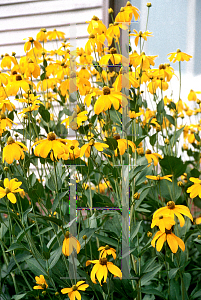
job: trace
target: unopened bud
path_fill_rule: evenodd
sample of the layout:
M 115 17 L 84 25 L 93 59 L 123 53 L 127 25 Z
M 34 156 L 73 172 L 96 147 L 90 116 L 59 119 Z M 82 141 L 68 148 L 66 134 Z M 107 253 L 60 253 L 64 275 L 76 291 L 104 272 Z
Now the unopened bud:
M 84 239 L 82 240 L 84 240 L 88 239 L 87 238 L 86 234 L 85 236 L 84 234 L 82 238 Z
M 109 14 L 113 14 L 113 12 L 114 12 L 112 8 L 109 8 L 108 11 Z

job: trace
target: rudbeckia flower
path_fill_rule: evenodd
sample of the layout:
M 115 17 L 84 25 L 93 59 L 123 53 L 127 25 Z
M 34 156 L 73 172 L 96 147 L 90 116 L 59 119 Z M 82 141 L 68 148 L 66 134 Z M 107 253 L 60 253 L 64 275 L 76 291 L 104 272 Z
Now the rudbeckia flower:
M 6 127 L 9 127 L 11 130 L 12 124 L 18 125 L 15 123 L 10 119 L 6 117 L 4 113 L 1 113 L 0 116 L 0 128 L 4 130 L 5 130 Z
M 176 215 L 178 218 L 180 222 L 180 226 L 183 227 L 185 223 L 185 221 L 182 215 L 182 214 L 190 218 L 193 223 L 193 218 L 190 212 L 189 208 L 183 205 L 175 205 L 174 201 L 171 201 L 167 202 L 167 207 L 162 207 L 157 210 L 153 215 L 153 219 L 164 213 L 169 215 L 170 217 L 174 219 L 174 215 Z
M 121 27 L 121 23 L 128 23 L 130 26 L 130 23 L 132 19 L 132 10 L 125 10 L 125 8 L 123 7 L 121 7 L 120 11 L 117 15 L 115 19 L 115 23 L 116 22 L 120 23 L 120 27 Z
M 104 283 L 106 282 L 108 271 L 109 271 L 114 275 L 121 278 L 119 279 L 122 279 L 122 273 L 120 269 L 111 262 L 108 262 L 106 257 L 102 258 L 98 259 L 100 260 L 89 260 L 86 262 L 86 266 L 90 265 L 91 263 L 95 264 L 92 269 L 91 274 L 91 279 L 93 283 L 96 283 L 95 274 L 97 278 L 101 286 L 102 286 L 101 282 L 103 278 L 104 279 Z
M 120 92 L 122 88 L 131 88 L 131 85 L 136 88 L 140 87 L 139 86 L 139 84 L 133 72 L 127 72 L 122 69 L 121 69 L 118 76 L 117 77 L 113 85 L 115 90 L 119 92 Z
M 80 252 L 81 246 L 79 242 L 76 238 L 71 235 L 70 234 L 68 230 L 65 235 L 64 241 L 63 242 L 62 251 L 65 256 L 70 256 L 74 249 L 75 249 L 77 254 Z
M 134 16 L 135 21 L 139 19 L 137 18 L 140 18 L 139 12 L 140 13 L 139 9 L 133 6 L 132 5 L 129 0 L 128 2 L 127 0 L 127 3 L 125 7 L 124 8 L 125 11 L 127 12 L 131 12 L 132 16 L 133 14 Z
M 21 192 L 23 191 L 23 189 L 19 189 L 19 186 L 23 183 L 18 181 L 15 178 L 10 180 L 10 182 L 8 178 L 5 178 L 4 181 L 4 185 L 5 189 L 4 190 L 1 186 L 0 189 L 0 198 L 3 198 L 5 195 L 9 199 L 11 203 L 15 204 L 16 202 L 17 201 L 15 196 L 14 193 Z
M 6 145 L 3 149 L 3 154 L 2 159 L 3 163 L 5 160 L 8 164 L 12 164 L 15 158 L 16 161 L 17 160 L 24 159 L 24 151 L 28 151 L 27 147 L 22 143 L 17 141 L 13 141 L 15 140 L 10 136 L 7 141 L 7 147 Z
M 199 91 L 196 92 L 191 89 L 189 94 L 188 95 L 188 100 L 191 101 L 196 101 L 198 99 L 196 94 L 201 94 L 201 92 Z
M 61 290 L 61 293 L 64 294 L 68 293 L 68 296 L 70 300 L 74 300 L 76 299 L 81 300 L 81 296 L 79 292 L 78 293 L 79 289 L 81 291 L 85 291 L 88 286 L 90 285 L 86 284 L 83 284 L 86 282 L 84 281 L 80 281 L 75 284 L 77 285 L 74 285 L 70 288 L 65 288 Z
M 56 159 L 60 156 L 66 152 L 66 147 L 67 147 L 66 143 L 68 143 L 68 140 L 62 139 L 57 139 L 55 134 L 53 132 L 49 132 L 47 136 L 47 139 L 40 140 L 34 143 L 32 147 L 32 148 L 36 145 L 37 145 L 34 151 L 34 154 L 37 156 L 41 156 L 42 158 L 46 158 L 50 152 L 51 151 L 50 157 L 52 160 Z
M 105 25 L 102 22 L 97 16 L 93 16 L 92 20 L 91 21 L 87 21 L 85 22 L 90 24 L 89 25 L 87 29 L 88 33 L 91 34 L 99 34 L 99 35 L 103 33 L 105 34 L 107 29 Z
M 41 28 L 39 32 L 38 32 L 36 36 L 36 40 L 42 42 L 47 42 L 47 33 L 45 28 Z
M 65 33 L 60 31 L 58 31 L 55 29 L 52 31 L 48 31 L 46 36 L 47 38 L 47 39 L 51 40 L 55 40 L 57 37 L 60 41 L 60 39 L 64 39 L 65 37 Z
M 5 113 L 6 110 L 13 111 L 15 109 L 15 105 L 14 104 L 9 101 L 11 100 L 2 100 L 0 103 L 0 111 L 1 109 L 2 113 Z
M 94 106 L 94 110 L 95 114 L 99 115 L 102 112 L 107 110 L 111 108 L 112 104 L 114 106 L 115 110 L 118 110 L 120 107 L 120 105 L 125 105 L 127 104 L 127 100 L 125 96 L 120 92 L 115 91 L 106 86 L 104 88 L 103 86 L 102 94 L 96 101 L 95 105 Z
M 154 166 L 156 166 L 158 163 L 160 157 L 162 159 L 163 158 L 160 154 L 156 153 L 152 153 L 151 150 L 147 149 L 149 150 L 146 150 L 145 154 L 146 160 L 147 158 L 148 163 L 152 163 L 152 161 L 154 162 Z
M 136 56 L 134 60 L 135 60 L 135 64 L 141 66 L 139 67 L 143 70 L 146 70 L 150 68 L 150 65 L 154 66 L 155 64 L 154 60 L 155 60 L 157 56 L 158 58 L 158 55 L 154 56 L 149 56 L 145 55 L 145 52 L 140 53 L 142 54 Z
M 165 232 L 159 231 L 157 232 L 151 242 L 151 244 L 155 249 L 155 245 L 157 251 L 161 251 L 162 248 L 165 241 L 167 240 L 168 244 L 170 248 L 173 253 L 176 253 L 178 249 L 178 245 L 180 247 L 182 251 L 185 251 L 185 245 L 183 241 L 178 237 L 172 233 L 172 230 L 167 230 L 166 228 Z M 155 241 L 158 240 L 157 242 Z
M 139 112 L 137 113 L 134 111 L 129 111 L 129 116 L 131 119 L 135 119 L 139 117 L 139 116 L 143 114 L 143 112 Z
M 33 287 L 33 289 L 44 289 L 48 287 L 48 284 L 47 284 L 45 279 L 43 275 L 38 276 L 40 277 L 37 276 L 35 277 L 36 283 L 37 284 L 39 285 Z
M 120 63 L 125 64 L 127 63 L 128 65 L 128 60 L 127 58 L 122 56 L 121 54 L 117 54 L 117 52 L 116 48 L 112 47 L 110 50 L 110 54 L 105 54 L 107 55 L 102 56 L 99 62 L 99 65 L 102 66 L 107 66 L 109 59 L 113 65 L 119 64 Z
M 89 157 L 91 152 L 91 148 L 94 147 L 99 151 L 103 151 L 105 147 L 106 148 L 107 148 L 110 146 L 104 143 L 95 142 L 94 139 L 91 139 L 89 143 L 87 143 L 81 147 L 80 152 L 80 157 L 82 157 L 85 153 L 85 156 L 88 158 Z
M 11 69 L 11 64 L 12 62 L 15 66 L 17 63 L 16 58 L 12 56 L 10 56 L 6 53 L 3 58 L 1 62 L 1 68 L 4 69 L 6 68 Z
M 192 56 L 187 54 L 183 52 L 182 53 L 180 49 L 177 49 L 177 52 L 169 53 L 170 54 L 167 54 L 171 56 L 167 58 L 174 63 L 177 61 L 189 61 Z
M 148 175 L 145 177 L 152 180 L 156 180 L 159 181 L 163 179 L 165 179 L 171 182 L 173 181 L 168 177 L 172 177 L 174 175 L 170 175 L 160 176 L 161 175 L 154 176 Z
M 115 249 L 110 247 L 111 246 L 106 245 L 105 247 L 103 246 L 99 247 L 98 251 L 102 251 L 100 253 L 100 257 L 103 258 L 104 258 L 108 255 L 112 255 L 115 260 L 116 258 L 116 251 Z
M 25 43 L 24 47 L 24 51 L 26 52 L 30 50 L 32 44 L 33 45 L 37 48 L 36 49 L 40 50 L 42 47 L 42 45 L 37 41 L 36 41 L 31 37 L 29 37 L 27 42 Z
M 201 180 L 198 178 L 190 177 L 189 180 L 194 183 L 194 184 L 187 189 L 187 193 L 190 193 L 190 198 L 196 198 L 194 197 L 199 196 L 201 199 Z
M 165 214 L 161 214 L 156 217 L 152 220 L 151 227 L 152 229 L 154 226 L 158 226 L 161 232 L 165 232 L 165 229 L 170 230 L 175 223 L 174 219 L 167 214 L 163 213 Z
M 32 85 L 34 84 L 32 82 L 28 80 L 24 80 L 20 74 L 18 74 L 15 76 L 15 80 L 8 83 L 8 85 L 6 87 L 6 91 L 9 96 L 15 96 L 18 92 L 21 87 L 25 92 L 28 90 L 29 90 L 29 84 Z
M 73 160 L 79 157 L 80 156 L 80 152 L 79 143 L 77 140 L 74 140 L 70 141 L 70 139 L 68 143 L 69 151 L 69 157 L 72 161 Z
M 134 36 L 136 37 L 135 39 L 135 43 L 136 47 L 137 47 L 139 39 L 140 38 L 142 38 L 147 41 L 147 37 L 149 36 L 153 36 L 154 35 L 150 35 L 154 32 L 145 31 L 144 33 L 141 31 L 139 31 L 139 34 L 135 29 L 132 31 L 136 32 L 134 34 L 130 34 L 130 36 Z
M 122 155 L 123 155 L 128 147 L 129 145 L 132 149 L 132 152 L 135 152 L 135 148 L 136 148 L 135 144 L 131 141 L 126 139 L 120 139 L 120 135 L 119 134 L 115 134 L 114 137 L 117 141 L 118 145 L 117 147 L 119 151 L 119 154 Z M 115 156 L 118 156 L 118 153 L 116 148 L 115 151 Z

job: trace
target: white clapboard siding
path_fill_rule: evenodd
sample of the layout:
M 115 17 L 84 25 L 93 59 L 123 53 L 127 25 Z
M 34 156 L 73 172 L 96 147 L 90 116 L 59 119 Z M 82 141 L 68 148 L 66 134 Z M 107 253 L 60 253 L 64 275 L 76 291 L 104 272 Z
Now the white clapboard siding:
M 25 55 L 24 48 L 25 38 L 31 37 L 35 38 L 40 29 L 45 27 L 49 31 L 55 28 L 59 31 L 63 31 L 68 42 L 71 40 L 71 44 L 74 40 L 75 47 L 84 47 L 88 37 L 87 26 L 88 26 L 84 21 L 90 21 L 94 14 L 101 19 L 106 20 L 106 1 L 102 0 L 42 0 L 29 1 L 21 0 L 0 0 L 0 54 L 16 52 L 17 57 Z M 49 50 L 52 49 L 57 49 L 61 44 L 61 42 L 50 41 L 45 44 L 45 49 Z

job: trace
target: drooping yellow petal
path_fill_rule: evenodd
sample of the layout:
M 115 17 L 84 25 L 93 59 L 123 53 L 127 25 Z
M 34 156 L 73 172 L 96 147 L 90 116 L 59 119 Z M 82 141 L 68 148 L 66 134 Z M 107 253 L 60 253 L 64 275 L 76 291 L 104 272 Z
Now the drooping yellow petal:
M 156 244 L 156 249 L 157 251 L 161 251 L 162 248 L 164 243 L 166 240 L 166 233 L 163 233 L 159 238 Z
M 122 278 L 122 273 L 120 269 L 111 262 L 107 262 L 107 267 L 110 272 L 114 275 L 120 278 Z
M 4 180 L 4 184 L 5 188 L 10 188 L 10 183 L 8 178 L 5 178 Z
M 8 193 L 7 195 L 8 199 L 12 202 L 11 203 L 15 204 L 17 200 L 16 199 L 15 195 L 12 193 Z
M 63 288 L 61 291 L 62 294 L 66 294 L 67 293 L 72 292 L 72 288 Z
M 172 234 L 167 234 L 167 241 L 170 248 L 173 253 L 176 253 L 178 249 L 178 244 L 176 238 L 175 240 L 175 235 L 171 233 Z

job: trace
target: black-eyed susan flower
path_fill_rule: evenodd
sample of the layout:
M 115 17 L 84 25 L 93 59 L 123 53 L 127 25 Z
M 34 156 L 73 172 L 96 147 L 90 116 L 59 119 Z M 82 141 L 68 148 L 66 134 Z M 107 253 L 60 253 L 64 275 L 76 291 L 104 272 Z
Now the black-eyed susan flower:
M 48 285 L 43 275 L 39 275 L 41 276 L 36 276 L 35 278 L 37 286 L 34 286 L 33 289 L 43 289 L 48 288 Z
M 84 281 L 80 281 L 75 284 L 77 285 L 74 285 L 70 288 L 65 288 L 61 290 L 62 295 L 63 294 L 67 294 L 68 292 L 68 296 L 70 300 L 76 300 L 74 299 L 81 300 L 81 296 L 79 292 L 77 291 L 85 291 L 88 286 L 90 285 L 86 284 L 83 284 L 86 282 Z
M 1 113 L 0 116 L 0 128 L 4 130 L 5 130 L 6 127 L 9 127 L 11 130 L 12 124 L 18 125 L 15 123 L 10 119 L 6 117 L 4 113 Z
M 38 32 L 36 36 L 36 40 L 42 42 L 47 42 L 47 33 L 46 28 L 41 28 L 39 32 Z
M 60 39 L 64 39 L 65 37 L 65 33 L 60 31 L 58 31 L 55 29 L 52 31 L 48 31 L 46 36 L 47 38 L 47 39 L 51 40 L 55 40 L 57 37 L 60 41 Z
M 80 157 L 82 157 L 85 153 L 85 156 L 88 158 L 89 157 L 91 152 L 91 148 L 94 147 L 99 151 L 103 151 L 105 147 L 106 148 L 107 148 L 110 146 L 104 143 L 95 142 L 95 141 L 96 140 L 92 139 L 88 142 L 90 143 L 87 143 L 81 147 L 80 152 Z
M 167 240 L 167 242 L 170 248 L 173 253 L 176 253 L 178 249 L 178 245 L 180 247 L 182 251 L 185 251 L 185 245 L 183 241 L 173 233 L 172 234 L 172 230 L 167 230 L 166 228 L 165 232 L 159 231 L 156 233 L 151 242 L 151 244 L 155 249 L 155 246 L 157 251 L 161 251 L 162 248 L 165 241 Z M 157 239 L 157 243 L 156 241 Z
M 174 219 L 174 215 L 176 215 L 178 218 L 180 222 L 180 226 L 183 227 L 185 223 L 185 221 L 182 215 L 182 214 L 190 218 L 193 223 L 193 218 L 190 212 L 189 208 L 183 205 L 175 205 L 174 201 L 169 201 L 165 207 L 162 207 L 157 210 L 153 215 L 153 219 L 164 213 L 169 215 L 170 217 Z
M 147 149 L 145 153 L 145 156 L 148 162 L 148 163 L 152 163 L 152 161 L 154 162 L 154 166 L 156 166 L 158 163 L 160 157 L 162 159 L 163 158 L 160 154 L 156 153 L 152 153 L 151 150 Z
M 76 253 L 78 254 L 80 252 L 81 246 L 78 240 L 69 233 L 69 231 L 67 231 L 65 235 L 65 237 L 63 241 L 62 251 L 65 256 L 70 256 L 74 249 L 75 249 Z
M 96 279 L 95 276 L 96 276 L 101 286 L 102 286 L 101 281 L 104 280 L 103 282 L 105 283 L 107 278 L 108 272 L 108 271 L 114 275 L 121 278 L 119 279 L 122 279 L 122 273 L 120 269 L 111 262 L 108 262 L 106 257 L 103 258 L 98 259 L 100 260 L 89 260 L 86 262 L 86 266 L 90 265 L 91 263 L 95 264 L 92 269 L 91 274 L 91 279 L 93 283 L 96 283 Z
M 194 197 L 199 196 L 201 199 L 201 180 L 198 178 L 190 177 L 189 180 L 194 183 L 194 184 L 187 189 L 187 193 L 190 193 L 190 198 L 196 198 Z
M 3 148 L 3 154 L 2 159 L 3 163 L 5 160 L 8 164 L 12 164 L 15 158 L 16 161 L 17 160 L 24 159 L 24 151 L 28 151 L 27 147 L 22 143 L 14 140 L 11 136 L 10 136 L 7 141 L 7 145 Z
M 3 57 L 2 61 L 1 62 L 1 68 L 4 69 L 6 68 L 11 69 L 11 64 L 12 62 L 15 66 L 17 63 L 16 58 L 12 56 L 8 56 L 10 55 L 6 53 Z
M 129 35 L 131 36 L 135 36 L 135 43 L 136 47 L 137 47 L 139 39 L 141 38 L 145 40 L 146 41 L 147 41 L 147 37 L 149 36 L 153 36 L 152 33 L 154 32 L 145 31 L 144 33 L 141 31 L 139 31 L 139 34 L 135 29 L 132 31 L 136 32 L 133 34 L 133 33 Z
M 69 157 L 72 161 L 73 160 L 79 157 L 80 156 L 80 152 L 79 143 L 77 140 L 71 140 L 70 142 L 70 139 L 68 143 L 69 151 Z
M 4 181 L 4 185 L 5 189 L 4 190 L 1 186 L 0 189 L 0 198 L 3 198 L 5 195 L 9 199 L 11 203 L 15 204 L 17 200 L 16 201 L 16 196 L 14 194 L 18 192 L 22 192 L 24 190 L 19 188 L 19 186 L 23 183 L 19 181 L 18 182 L 15 178 L 10 180 L 10 182 L 8 178 L 5 178 Z
M 37 145 L 34 151 L 34 154 L 43 158 L 46 158 L 50 152 L 51 152 L 50 156 L 52 160 L 56 159 L 60 156 L 66 152 L 66 147 L 67 147 L 66 143 L 68 143 L 68 140 L 62 139 L 57 139 L 55 133 L 51 132 L 47 134 L 47 139 L 43 139 L 38 141 L 33 144 L 32 148 L 36 145 Z
M 156 217 L 154 217 L 151 224 L 151 228 L 152 228 L 156 226 L 158 226 L 161 232 L 165 232 L 165 229 L 170 230 L 175 223 L 174 219 L 169 215 L 164 213 L 162 213 Z
M 140 12 L 138 8 L 133 6 L 132 5 L 130 1 L 127 1 L 126 6 L 124 8 L 125 12 L 131 12 L 131 15 L 133 15 L 136 22 L 136 19 L 137 21 L 139 17 L 140 18 L 139 12 L 140 14 Z
M 109 60 L 110 60 L 113 65 L 118 64 L 122 62 L 123 64 L 123 62 L 128 64 L 128 63 L 127 59 L 120 54 L 117 54 L 117 52 L 116 48 L 112 47 L 110 50 L 110 54 L 105 54 L 107 55 L 102 56 L 99 62 L 99 63 L 102 67 L 102 65 L 107 65 Z
M 90 24 L 89 25 L 87 29 L 88 33 L 91 34 L 95 34 L 93 35 L 99 34 L 100 36 L 103 32 L 105 34 L 107 29 L 105 25 L 103 23 L 97 16 L 93 16 L 91 20 L 92 21 L 87 21 L 85 22 Z
M 188 100 L 191 101 L 197 101 L 197 99 L 198 99 L 196 94 L 201 94 L 201 92 L 199 91 L 196 92 L 191 89 L 188 95 Z
M 27 42 L 25 43 L 24 47 L 24 51 L 26 52 L 30 50 L 32 44 L 33 45 L 37 48 L 36 49 L 40 50 L 42 47 L 42 45 L 37 41 L 36 41 L 31 37 L 29 37 Z
M 98 251 L 102 251 L 100 253 L 100 257 L 104 258 L 108 255 L 112 255 L 115 260 L 116 258 L 116 251 L 115 249 L 110 247 L 111 246 L 106 245 L 105 247 L 103 246 L 99 247 Z
M 99 115 L 102 112 L 107 110 L 111 108 L 112 104 L 117 111 L 123 103 L 124 106 L 127 102 L 127 100 L 125 96 L 120 92 L 115 91 L 106 86 L 104 88 L 103 86 L 102 94 L 97 100 L 94 106 L 94 110 L 95 114 Z
M 11 96 L 15 96 L 18 92 L 21 87 L 25 92 L 28 90 L 29 90 L 29 85 L 33 85 L 33 83 L 31 81 L 23 79 L 21 75 L 20 74 L 16 74 L 18 75 L 15 75 L 15 80 L 11 81 L 7 84 L 6 89 L 7 95 Z
M 129 145 L 131 148 L 133 153 L 134 151 L 135 153 L 135 148 L 136 148 L 135 144 L 131 141 L 126 139 L 121 139 L 119 134 L 115 134 L 114 137 L 117 141 L 118 144 L 117 147 L 114 152 L 115 152 L 115 156 L 118 156 L 118 153 L 117 148 L 119 150 L 119 154 L 122 155 L 123 155 L 128 147 Z
M 159 181 L 165 179 L 171 182 L 173 181 L 169 178 L 173 176 L 174 175 L 169 175 L 161 176 L 159 175 L 155 176 L 147 175 L 146 178 L 153 180 Z
M 177 52 L 175 52 L 167 54 L 168 55 L 169 55 L 171 56 L 167 58 L 174 63 L 177 61 L 189 61 L 192 56 L 187 54 L 183 52 L 182 53 L 180 49 L 177 49 Z

